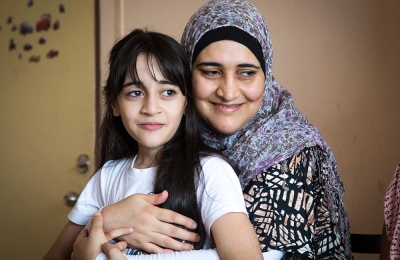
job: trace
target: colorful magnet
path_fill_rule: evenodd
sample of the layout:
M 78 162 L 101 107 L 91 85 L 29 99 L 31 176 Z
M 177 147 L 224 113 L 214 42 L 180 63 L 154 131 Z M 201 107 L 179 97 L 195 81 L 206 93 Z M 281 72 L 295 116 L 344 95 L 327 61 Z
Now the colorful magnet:
M 53 25 L 53 30 L 58 30 L 60 26 L 60 24 L 59 19 L 58 21 L 57 19 Z
M 36 24 L 36 31 L 38 32 L 44 30 L 46 30 L 46 32 L 51 25 L 51 15 L 49 14 L 43 14 L 40 19 Z
M 49 50 L 49 51 L 46 56 L 48 57 L 46 58 L 53 58 L 57 56 L 58 56 L 59 52 L 56 50 L 53 49 Z
M 32 33 L 33 31 L 33 27 L 27 22 L 22 22 L 20 25 L 20 34 L 25 35 L 29 33 Z
M 40 60 L 40 55 L 33 55 L 29 58 L 29 62 L 39 62 Z
M 43 45 L 44 44 L 46 43 L 46 39 L 42 37 L 39 39 L 39 44 Z
M 14 41 L 15 40 L 11 38 L 9 42 L 9 51 L 11 51 L 15 49 L 16 49 L 16 45 Z

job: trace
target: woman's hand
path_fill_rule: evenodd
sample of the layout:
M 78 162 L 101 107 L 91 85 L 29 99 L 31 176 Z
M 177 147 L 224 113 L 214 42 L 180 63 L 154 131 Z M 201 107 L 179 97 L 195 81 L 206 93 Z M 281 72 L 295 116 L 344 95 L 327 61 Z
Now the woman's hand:
M 109 259 L 117 260 L 122 259 L 126 259 L 123 255 L 121 251 L 123 251 L 127 245 L 125 241 L 119 242 L 113 245 L 109 244 L 109 240 L 113 239 L 116 237 L 129 234 L 133 232 L 133 228 L 126 228 L 116 229 L 109 232 L 108 233 L 109 236 L 115 236 L 107 238 L 103 230 L 103 217 L 101 213 L 97 212 L 93 215 L 92 224 L 90 232 L 86 229 L 82 229 L 77 237 L 73 246 L 73 253 L 71 257 L 72 260 L 92 260 L 96 258 L 99 254 L 103 252 L 102 249 L 103 247 Z
M 189 229 L 195 229 L 197 225 L 193 220 L 175 212 L 155 206 L 161 204 L 166 201 L 168 195 L 167 190 L 159 194 L 152 194 L 148 195 L 142 194 L 135 194 L 115 204 L 106 207 L 101 210 L 104 217 L 104 224 L 106 229 L 114 229 L 124 227 L 133 227 L 135 231 L 131 235 L 123 236 L 118 238 L 126 241 L 130 247 L 141 249 L 149 253 L 154 253 L 171 252 L 172 250 L 181 251 L 192 250 L 193 246 L 187 243 L 183 243 L 174 239 L 175 238 L 196 243 L 199 239 L 199 235 L 195 233 L 185 230 L 172 224 L 175 224 L 183 226 Z

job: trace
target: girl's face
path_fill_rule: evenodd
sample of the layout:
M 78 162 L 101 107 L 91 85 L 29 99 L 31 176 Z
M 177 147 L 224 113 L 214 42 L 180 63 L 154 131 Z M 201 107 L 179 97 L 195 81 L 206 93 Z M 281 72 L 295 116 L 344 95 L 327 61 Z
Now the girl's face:
M 144 54 L 139 54 L 136 65 L 138 80 L 134 82 L 128 70 L 125 78 L 123 90 L 118 95 L 117 100 L 113 106 L 113 112 L 114 116 L 121 116 L 124 125 L 128 133 L 138 142 L 139 148 L 139 152 L 138 157 L 142 152 L 156 154 L 162 147 L 167 142 L 171 139 L 177 130 L 181 121 L 185 108 L 186 98 L 182 93 L 179 87 L 173 84 L 163 76 L 156 61 Z
M 206 123 L 212 127 L 217 132 L 227 135 L 233 134 L 241 129 L 254 117 L 261 105 L 263 96 L 265 76 L 259 63 L 256 57 L 246 46 L 231 40 L 224 40 L 212 43 L 200 52 L 193 65 L 192 73 L 193 87 L 193 93 L 197 110 Z

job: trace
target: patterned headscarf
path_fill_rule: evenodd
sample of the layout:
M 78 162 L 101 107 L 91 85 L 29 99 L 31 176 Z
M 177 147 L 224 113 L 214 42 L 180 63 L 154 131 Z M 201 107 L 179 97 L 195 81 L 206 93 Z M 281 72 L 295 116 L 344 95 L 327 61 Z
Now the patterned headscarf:
M 257 175 L 263 172 L 268 168 L 292 156 L 297 152 L 307 147 L 317 146 L 321 148 L 326 159 L 328 168 L 326 172 L 328 176 L 321 176 L 325 185 L 325 195 L 328 201 L 332 222 L 338 225 L 346 252 L 350 256 L 349 223 L 346 210 L 343 203 L 344 187 L 337 170 L 337 164 L 330 149 L 319 132 L 294 105 L 292 95 L 285 89 L 278 84 L 272 74 L 272 45 L 267 25 L 263 17 L 255 7 L 246 1 L 242 0 L 212 0 L 201 7 L 190 19 L 183 33 L 181 42 L 185 48 L 191 60 L 197 43 L 206 32 L 218 28 L 228 26 L 235 27 L 246 32 L 259 41 L 262 48 L 265 64 L 265 87 L 262 104 L 258 112 L 247 125 L 237 132 L 228 136 L 214 132 L 210 127 L 204 126 L 203 136 L 206 143 L 210 146 L 222 151 L 235 165 L 239 171 L 239 179 L 243 188 Z

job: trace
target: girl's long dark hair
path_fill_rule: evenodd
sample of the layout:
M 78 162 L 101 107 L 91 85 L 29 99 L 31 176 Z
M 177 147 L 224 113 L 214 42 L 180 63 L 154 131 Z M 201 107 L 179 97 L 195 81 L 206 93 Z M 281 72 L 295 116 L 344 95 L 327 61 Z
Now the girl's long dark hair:
M 132 157 L 138 153 L 138 144 L 127 132 L 120 117 L 114 117 L 112 107 L 122 89 L 126 74 L 128 71 L 133 79 L 137 80 L 136 62 L 139 54 L 143 54 L 147 56 L 149 66 L 152 66 L 150 59 L 156 61 L 164 77 L 179 87 L 182 93 L 186 96 L 187 102 L 184 115 L 176 133 L 163 147 L 158 153 L 156 157 L 158 165 L 154 187 L 154 192 L 158 193 L 167 190 L 169 194 L 167 201 L 161 207 L 167 208 L 191 218 L 198 224 L 197 231 L 202 239 L 194 245 L 196 250 L 204 246 L 205 231 L 201 216 L 200 208 L 197 202 L 196 193 L 201 173 L 200 159 L 205 156 L 219 153 L 205 145 L 202 141 L 199 134 L 200 119 L 196 111 L 194 104 L 191 85 L 191 76 L 189 62 L 183 49 L 177 41 L 164 34 L 136 29 L 116 43 L 110 52 L 109 61 L 109 73 L 103 93 L 105 105 L 105 110 L 101 126 L 97 145 L 100 150 L 100 169 L 107 161 Z

